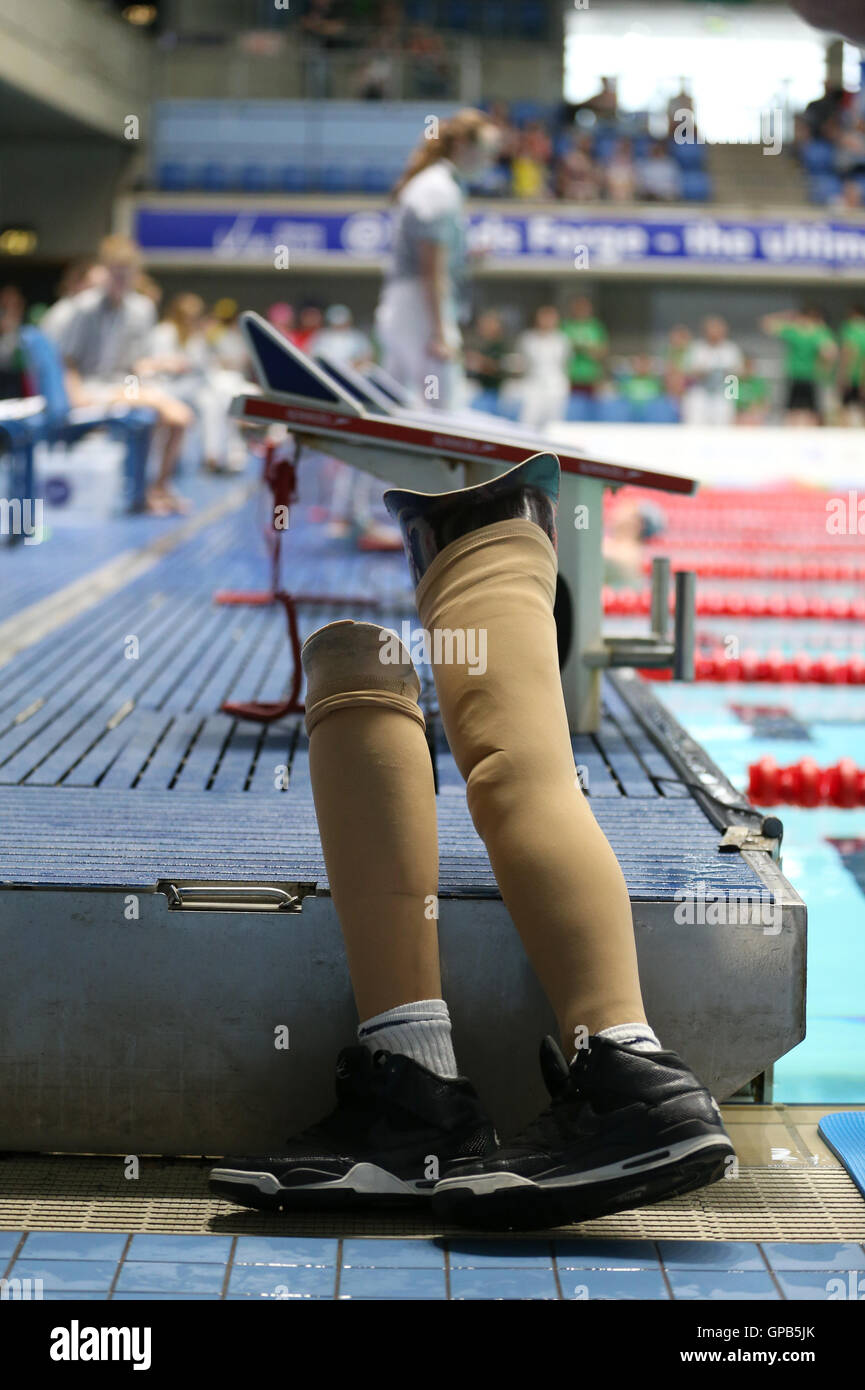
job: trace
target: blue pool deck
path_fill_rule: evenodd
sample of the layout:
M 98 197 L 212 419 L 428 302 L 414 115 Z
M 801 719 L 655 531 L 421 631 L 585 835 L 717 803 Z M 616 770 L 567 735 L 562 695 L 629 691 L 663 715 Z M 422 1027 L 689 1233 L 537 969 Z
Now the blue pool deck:
M 0 1267 L 14 1299 L 17 1287 L 48 1300 L 134 1301 L 143 1300 L 495 1300 L 826 1301 L 865 1296 L 865 1245 L 854 1242 L 819 1242 L 546 1240 L 412 1239 L 194 1236 L 109 1232 L 1 1231 Z

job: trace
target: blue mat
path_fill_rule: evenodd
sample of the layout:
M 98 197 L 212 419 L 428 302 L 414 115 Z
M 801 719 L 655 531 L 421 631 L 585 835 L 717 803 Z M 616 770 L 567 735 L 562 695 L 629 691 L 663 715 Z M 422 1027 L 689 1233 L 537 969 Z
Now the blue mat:
M 860 1192 L 865 1198 L 865 1111 L 850 1111 L 825 1115 L 818 1125 L 818 1133 L 843 1165 Z

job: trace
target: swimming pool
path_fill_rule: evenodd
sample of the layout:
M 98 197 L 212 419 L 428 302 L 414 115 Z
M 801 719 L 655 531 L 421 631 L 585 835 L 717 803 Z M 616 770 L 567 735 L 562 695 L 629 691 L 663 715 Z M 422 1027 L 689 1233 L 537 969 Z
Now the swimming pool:
M 784 872 L 808 905 L 807 1035 L 804 1041 L 774 1066 L 774 1099 L 785 1102 L 857 1103 L 865 1101 L 865 810 L 828 807 L 808 809 L 785 806 L 776 808 L 785 828 L 782 850 Z M 821 766 L 835 764 L 843 755 L 865 765 L 865 690 L 840 687 L 752 684 L 657 684 L 653 690 L 744 794 L 748 784 L 748 765 L 767 754 L 783 766 L 809 755 Z M 785 713 L 769 716 L 759 713 L 767 708 Z

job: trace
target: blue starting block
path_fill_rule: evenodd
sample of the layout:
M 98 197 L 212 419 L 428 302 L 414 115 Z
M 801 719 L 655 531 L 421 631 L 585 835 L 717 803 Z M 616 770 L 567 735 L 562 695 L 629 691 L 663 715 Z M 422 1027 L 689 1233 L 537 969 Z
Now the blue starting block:
M 217 608 L 214 589 L 260 585 L 265 562 L 255 543 L 254 502 L 201 528 L 111 595 L 9 656 L 0 637 L 0 933 L 6 1003 L 0 1021 L 0 1149 L 22 1151 L 197 1154 L 268 1148 L 329 1105 L 334 1055 L 353 1035 L 357 1019 L 314 815 L 302 718 L 250 726 L 217 711 L 225 700 L 279 699 L 289 684 L 289 652 L 280 608 Z M 728 1097 L 797 1043 L 804 1034 L 805 909 L 779 869 L 776 842 L 761 833 L 760 816 L 739 809 L 735 791 L 639 679 L 626 671 L 602 675 L 599 728 L 574 735 L 574 761 L 628 880 L 649 1017 L 665 1042 L 683 1053 L 720 1098 Z M 432 730 L 441 849 L 440 922 L 444 976 L 460 1059 L 504 1131 L 524 1120 L 542 1102 L 536 1044 L 554 1023 L 497 891 L 485 850 L 468 816 L 463 787 L 437 721 L 432 683 L 427 672 L 421 697 Z M 300 610 L 302 633 L 347 613 L 394 626 L 415 614 L 402 555 L 359 556 L 298 523 L 289 534 L 292 589 L 374 596 L 377 608 Z M 735 921 L 717 922 L 710 905 L 740 903 Z

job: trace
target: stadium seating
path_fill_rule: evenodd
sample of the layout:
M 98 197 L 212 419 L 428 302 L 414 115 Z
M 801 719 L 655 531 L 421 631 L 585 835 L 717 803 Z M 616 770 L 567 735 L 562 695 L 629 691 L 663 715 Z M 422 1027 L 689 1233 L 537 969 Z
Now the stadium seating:
M 156 103 L 151 181 L 164 192 L 268 192 L 385 195 L 394 184 L 429 115 L 427 102 L 380 103 L 360 101 L 213 101 L 187 100 Z M 613 124 L 598 124 L 593 137 L 594 157 L 603 164 L 621 138 L 630 138 L 637 163 L 647 157 L 652 141 L 646 131 L 647 113 L 634 111 Z M 703 202 L 713 195 L 704 146 L 669 141 L 669 149 L 682 171 L 684 199 Z M 533 98 L 512 102 L 509 117 L 518 128 L 539 120 L 554 134 L 555 154 L 562 155 L 573 137 L 571 130 L 555 137 L 558 104 Z M 508 168 L 496 165 L 480 178 L 473 191 L 482 196 L 505 196 L 510 192 Z M 458 104 L 444 102 L 436 105 L 438 119 L 446 119 Z

